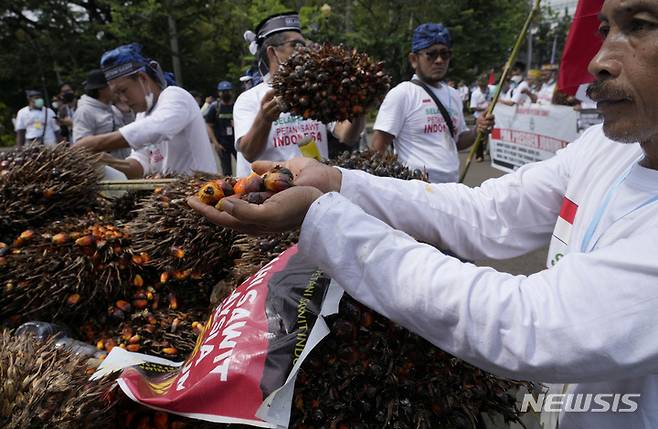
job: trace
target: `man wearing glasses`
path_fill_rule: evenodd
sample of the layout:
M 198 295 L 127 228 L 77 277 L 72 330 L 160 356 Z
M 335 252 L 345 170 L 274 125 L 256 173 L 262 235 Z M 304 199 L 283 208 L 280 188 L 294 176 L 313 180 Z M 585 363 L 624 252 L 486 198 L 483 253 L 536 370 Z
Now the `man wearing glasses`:
M 447 73 L 452 55 L 452 42 L 448 29 L 441 24 L 427 23 L 419 26 L 414 30 L 409 60 L 415 73 L 411 81 L 401 83 L 388 93 L 379 111 L 374 127 L 373 149 L 383 152 L 392 144 L 401 162 L 412 168 L 426 169 L 432 183 L 457 182 L 459 169 L 458 151 L 468 148 L 474 143 L 477 130 L 489 134 L 494 124 L 493 117 L 479 116 L 476 121 L 476 129 L 470 130 L 466 127 L 459 92 L 442 82 Z
M 301 33 L 299 16 L 293 12 L 269 16 L 257 26 L 255 34 L 249 31 L 245 33 L 245 39 L 251 43 L 250 50 L 256 56 L 260 73 L 264 76 L 263 82 L 246 91 L 239 96 L 234 106 L 234 120 L 237 156 L 237 176 L 247 176 L 251 171 L 250 163 L 257 160 L 284 161 L 302 155 L 297 144 L 313 139 L 323 158 L 328 158 L 328 129 L 341 143 L 352 145 L 358 142 L 361 133 L 365 126 L 365 115 L 352 121 L 344 121 L 327 125 L 313 120 L 305 120 L 301 117 L 283 113 L 270 83 L 273 76 L 277 73 L 278 67 L 292 55 L 297 47 L 306 45 L 306 41 Z

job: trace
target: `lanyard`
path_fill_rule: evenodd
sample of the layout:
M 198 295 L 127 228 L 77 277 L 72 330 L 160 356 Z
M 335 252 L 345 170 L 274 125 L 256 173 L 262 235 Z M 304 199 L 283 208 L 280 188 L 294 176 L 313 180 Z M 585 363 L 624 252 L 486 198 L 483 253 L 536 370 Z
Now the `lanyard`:
M 594 234 L 602 219 L 602 218 L 612 199 L 616 194 L 622 184 L 626 179 L 630 173 L 633 167 L 642 157 L 635 161 L 613 184 L 605 196 L 602 202 L 597 209 L 590 224 L 587 229 L 581 244 L 581 252 L 586 253 L 592 250 L 598 241 L 598 238 L 590 247 L 590 243 Z M 613 220 L 611 225 L 634 212 L 652 204 L 658 201 L 658 195 L 654 195 L 636 207 L 632 209 L 618 218 Z

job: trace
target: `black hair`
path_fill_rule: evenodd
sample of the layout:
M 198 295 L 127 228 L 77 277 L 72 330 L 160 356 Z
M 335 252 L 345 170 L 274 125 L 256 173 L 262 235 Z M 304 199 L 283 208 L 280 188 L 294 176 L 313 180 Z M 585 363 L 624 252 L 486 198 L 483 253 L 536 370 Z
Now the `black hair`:
M 75 91 L 75 87 L 69 82 L 64 82 L 60 84 L 58 90 L 59 88 L 59 93 L 61 93 L 62 89 L 64 86 L 68 86 L 74 91 Z
M 520 61 L 516 61 L 514 64 L 513 68 L 517 68 L 518 69 L 522 72 L 525 72 L 526 68 L 526 64 L 524 62 Z
M 85 91 L 86 95 L 92 98 L 97 99 L 99 98 L 100 94 L 100 89 L 98 88 L 94 88 L 96 89 L 88 89 Z

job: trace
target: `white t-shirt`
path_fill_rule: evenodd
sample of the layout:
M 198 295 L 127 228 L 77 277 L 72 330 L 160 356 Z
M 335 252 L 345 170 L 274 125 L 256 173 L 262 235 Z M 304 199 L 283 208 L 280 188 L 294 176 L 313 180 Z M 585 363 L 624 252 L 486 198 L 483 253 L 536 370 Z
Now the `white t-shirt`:
M 658 172 L 636 165 L 642 151 L 640 144 L 622 144 L 606 138 L 600 125 L 589 128 L 580 138 L 548 160 L 526 165 L 498 179 L 489 179 L 476 188 L 455 184 L 428 185 L 418 182 L 375 177 L 358 171 L 343 171 L 341 193 L 327 193 L 310 207 L 300 231 L 299 251 L 336 281 L 348 294 L 384 316 L 421 335 L 436 346 L 476 366 L 504 377 L 552 383 L 570 383 L 565 390 L 568 394 L 603 394 L 608 405 L 613 402 L 612 394 L 640 394 L 630 398 L 639 405 L 635 412 L 615 412 L 615 404 L 606 411 L 594 398 L 590 412 L 568 412 L 560 414 L 560 428 L 658 428 L 658 344 L 656 340 L 658 284 L 658 202 L 642 205 L 658 194 Z M 468 260 L 511 258 L 545 246 L 550 241 L 562 241 L 566 249 L 555 265 L 528 276 L 514 275 L 460 262 L 435 248 L 446 248 Z M 611 187 L 631 167 L 630 173 L 610 202 L 592 238 L 593 251 L 580 252 L 582 240 Z M 571 404 L 589 402 L 573 396 Z M 569 231 L 558 225 L 566 219 Z M 619 411 L 631 408 L 629 404 L 619 405 Z
M 441 113 L 432 99 L 422 87 L 410 82 L 402 82 L 387 94 L 380 108 L 373 129 L 385 132 L 394 136 L 394 147 L 400 161 L 412 169 L 427 169 L 431 183 L 457 182 L 459 170 L 458 152 L 455 141 L 450 135 L 450 131 Z M 454 125 L 457 137 L 467 129 L 464 119 L 461 99 L 458 91 L 442 83 L 439 88 L 430 87 L 449 113 Z
M 143 113 L 138 114 L 135 122 L 124 126 L 118 130 L 133 149 L 129 158 L 137 160 L 142 166 L 145 174 L 191 174 L 196 171 L 217 174 L 219 170 L 213 154 L 205 122 L 194 98 L 185 90 L 176 86 L 169 86 L 162 91 L 151 113 L 147 115 Z
M 470 109 L 487 109 L 489 105 L 489 101 L 488 97 L 490 92 L 483 93 L 478 86 L 472 93 L 470 101 Z M 473 115 L 477 118 L 482 112 L 478 111 L 474 111 Z
M 55 130 L 59 132 L 60 128 L 56 120 L 56 114 L 50 108 L 44 107 L 40 110 L 31 108 L 27 106 L 18 111 L 15 126 L 16 131 L 25 130 L 25 140 L 28 142 L 34 139 L 43 137 L 43 143 L 49 145 L 56 144 Z M 44 133 L 44 126 L 45 128 L 45 136 Z
M 312 120 L 305 120 L 299 116 L 292 116 L 288 113 L 282 113 L 277 120 L 273 122 L 268 136 L 265 149 L 258 159 L 262 160 L 283 161 L 302 156 L 297 144 L 304 136 L 312 136 L 315 140 L 320 153 L 323 158 L 328 158 L 328 143 L 327 126 L 320 122 Z M 239 141 L 251 128 L 258 112 L 261 107 L 261 101 L 267 92 L 272 88 L 268 82 L 263 82 L 258 85 L 242 93 L 235 102 L 233 113 L 235 132 L 235 141 L 237 153 L 237 164 L 236 175 L 240 177 L 247 176 L 251 171 L 250 162 L 245 159 L 239 148 Z
M 556 81 L 552 81 L 543 84 L 540 90 L 537 94 L 538 99 L 536 103 L 545 105 L 552 104 L 552 100 L 554 92 L 556 87 Z
M 506 100 L 511 101 L 518 105 L 528 105 L 532 103 L 532 101 L 528 95 L 522 91 L 526 90 L 530 91 L 530 87 L 527 81 L 523 80 L 525 81 L 520 82 L 516 87 L 512 87 L 508 90 L 503 98 Z

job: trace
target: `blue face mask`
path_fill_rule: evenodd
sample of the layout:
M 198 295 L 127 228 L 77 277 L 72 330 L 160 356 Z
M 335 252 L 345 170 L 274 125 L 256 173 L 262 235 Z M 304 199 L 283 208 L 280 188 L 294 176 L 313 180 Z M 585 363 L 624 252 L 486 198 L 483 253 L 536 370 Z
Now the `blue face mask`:
M 44 99 L 42 98 L 38 98 L 34 100 L 34 104 L 37 109 L 39 109 L 43 108 L 44 104 Z

